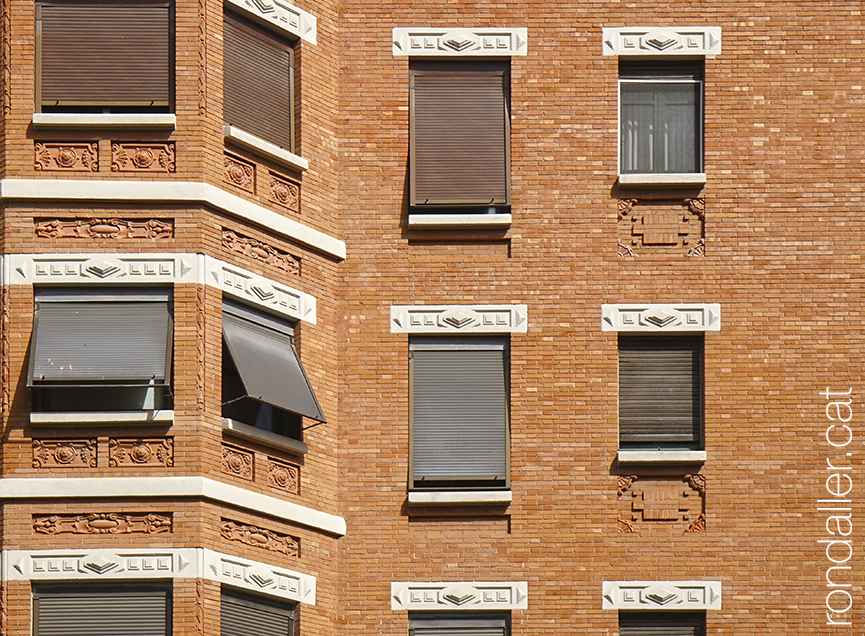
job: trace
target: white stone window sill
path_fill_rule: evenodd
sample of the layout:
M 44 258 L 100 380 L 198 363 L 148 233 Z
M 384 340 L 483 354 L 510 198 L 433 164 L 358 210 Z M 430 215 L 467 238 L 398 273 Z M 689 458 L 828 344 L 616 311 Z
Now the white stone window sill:
M 707 458 L 707 451 L 681 450 L 618 450 L 618 463 L 690 463 L 705 462 Z
M 700 185 L 706 183 L 706 173 L 647 173 L 645 174 L 620 174 L 618 178 L 619 185 Z
M 439 229 L 445 227 L 509 227 L 511 223 L 511 214 L 488 214 L 484 213 L 474 214 L 422 214 L 414 213 L 409 215 L 409 227 L 416 228 L 428 228 Z
M 512 500 L 511 490 L 484 491 L 409 491 L 407 501 L 411 504 L 509 504 Z
M 34 113 L 32 121 L 34 127 L 41 128 L 74 127 L 99 128 L 107 127 L 146 128 L 150 129 L 155 128 L 175 130 L 176 126 L 176 114 L 147 113 L 143 114 L 97 113 Z
M 224 125 L 223 130 L 224 138 L 248 150 L 273 160 L 293 170 L 304 171 L 310 167 L 307 160 L 276 145 L 231 125 Z
M 143 410 L 141 411 L 115 411 L 93 412 L 30 412 L 30 423 L 34 425 L 92 424 L 137 425 L 155 424 L 160 425 L 171 425 L 174 421 L 174 410 Z
M 268 431 L 263 430 L 228 418 L 222 418 L 222 424 L 223 432 L 239 438 L 256 442 L 269 447 L 300 454 L 304 454 L 308 453 L 308 446 L 303 442 Z

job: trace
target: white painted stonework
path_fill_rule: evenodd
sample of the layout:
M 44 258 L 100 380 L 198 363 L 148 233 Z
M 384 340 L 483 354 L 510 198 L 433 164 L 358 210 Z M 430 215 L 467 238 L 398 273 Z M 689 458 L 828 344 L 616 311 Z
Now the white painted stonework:
M 88 254 L 58 254 L 12 254 L 0 256 L 0 275 L 5 285 L 37 284 L 115 284 L 119 285 L 197 283 L 212 286 L 243 302 L 289 318 L 316 324 L 316 297 L 216 258 L 199 254 L 169 254 L 147 253 L 125 254 L 110 253 Z
M 225 554 L 204 548 L 189 548 L 177 549 L 168 548 L 155 550 L 4 550 L 2 554 L 2 581 L 68 581 L 170 579 L 203 578 L 286 600 L 315 605 L 316 578 L 275 565 Z
M 720 331 L 721 323 L 720 304 L 715 303 L 709 304 L 647 304 L 636 303 L 632 304 L 602 304 L 602 331 L 647 332 L 693 332 Z
M 231 125 L 224 125 L 223 130 L 223 137 L 245 148 L 274 160 L 291 169 L 305 171 L 310 167 L 307 160 L 285 149 Z
M 393 28 L 392 52 L 395 57 L 402 56 L 468 57 L 473 56 L 522 56 L 527 54 L 527 28 L 498 29 L 491 28 Z
M 680 56 L 684 55 L 715 56 L 721 53 L 721 27 L 627 27 L 623 28 L 602 28 L 603 55 L 636 56 Z
M 32 117 L 33 126 L 39 128 L 61 127 L 65 128 L 74 127 L 122 128 L 147 129 L 176 129 L 176 114 L 149 113 L 137 114 L 107 113 L 34 113 Z
M 450 611 L 465 610 L 471 611 L 484 610 L 520 610 L 528 607 L 526 582 L 396 582 L 391 584 L 391 609 L 396 610 L 446 610 Z
M 431 306 L 418 305 L 410 306 L 391 306 L 391 333 L 430 334 L 455 334 L 527 333 L 527 305 L 453 305 Z
M 626 582 L 603 582 L 602 608 L 610 610 L 721 610 L 721 581 L 628 581 Z
M 457 227 L 464 228 L 469 227 L 502 228 L 511 226 L 512 215 L 503 213 L 491 214 L 482 213 L 474 214 L 425 214 L 413 213 L 408 215 L 408 225 L 413 228 L 420 229 L 426 228 L 431 229 L 440 229 L 448 227 Z
M 317 20 L 315 16 L 282 0 L 224 0 L 225 5 L 239 11 L 259 23 L 291 37 L 301 39 L 316 45 L 317 29 Z

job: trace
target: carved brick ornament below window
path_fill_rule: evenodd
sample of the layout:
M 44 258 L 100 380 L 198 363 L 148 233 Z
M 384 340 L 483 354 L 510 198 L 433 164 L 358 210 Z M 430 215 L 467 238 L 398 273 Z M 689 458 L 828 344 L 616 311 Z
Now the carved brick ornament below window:
M 32 462 L 34 468 L 95 468 L 97 464 L 97 440 L 74 440 L 66 441 L 54 440 L 48 441 L 32 440 Z
M 706 481 L 704 475 L 694 474 L 680 478 L 621 476 L 617 481 L 618 513 L 618 532 L 623 533 L 634 533 L 649 534 L 674 530 L 684 532 L 705 532 L 705 503 Z
M 155 534 L 172 532 L 172 520 L 170 515 L 147 514 L 98 513 L 87 515 L 66 515 L 34 516 L 33 521 L 34 531 L 38 533 L 53 534 L 69 533 L 74 534 Z
M 113 142 L 112 147 L 112 157 L 111 172 L 157 172 L 172 173 L 176 172 L 175 157 L 175 143 L 150 144 Z
M 53 239 L 62 238 L 78 238 L 111 240 L 116 239 L 146 239 L 153 240 L 173 238 L 174 232 L 173 221 L 164 221 L 156 219 L 137 221 L 113 218 L 114 219 L 54 219 L 37 221 L 35 230 L 37 237 Z
M 291 536 L 278 533 L 252 525 L 243 524 L 223 518 L 221 528 L 222 537 L 227 540 L 240 542 L 246 545 L 263 548 L 271 551 L 278 552 L 291 557 L 299 557 L 299 539 Z
M 301 270 L 301 260 L 258 240 L 239 235 L 229 230 L 223 230 L 222 237 L 222 243 L 225 248 L 278 268 L 288 273 L 300 276 Z
M 255 165 L 229 154 L 224 154 L 223 181 L 238 187 L 250 193 L 254 193 L 255 189 Z
M 270 200 L 283 206 L 296 213 L 300 213 L 300 185 L 294 182 L 281 177 L 271 172 L 270 175 Z
M 689 256 L 705 256 L 705 203 L 703 199 L 686 199 L 679 202 L 662 202 L 650 200 L 641 202 L 636 199 L 621 199 L 617 201 L 618 219 L 618 254 L 622 257 L 630 257 L 637 256 L 641 250 L 646 250 L 685 254 Z
M 109 467 L 155 466 L 172 467 L 174 463 L 174 457 L 173 438 L 162 438 L 164 439 L 138 440 L 131 440 L 109 439 Z
M 223 445 L 222 450 L 222 472 L 249 480 L 253 480 L 253 454 L 227 445 Z
M 35 170 L 46 171 L 98 172 L 98 142 L 87 143 L 47 142 L 35 142 L 35 159 L 34 166 Z
M 281 462 L 272 458 L 268 457 L 268 484 L 273 487 L 294 494 L 299 494 L 300 472 L 299 467 L 289 464 Z

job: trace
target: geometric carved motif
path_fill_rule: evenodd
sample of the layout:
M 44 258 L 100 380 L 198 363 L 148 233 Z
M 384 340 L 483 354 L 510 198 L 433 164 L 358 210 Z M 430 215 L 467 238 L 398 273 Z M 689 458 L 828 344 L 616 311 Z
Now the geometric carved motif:
M 398 610 L 506 610 L 527 609 L 527 582 L 501 582 L 413 583 L 391 583 L 391 609 Z
M 636 304 L 602 304 L 602 330 L 606 331 L 657 332 L 661 331 L 674 332 L 688 331 L 693 332 L 719 331 L 721 326 L 720 319 L 720 305 L 716 303 Z
M 696 27 L 680 28 L 658 27 L 628 27 L 624 28 L 602 28 L 603 55 L 646 55 L 655 57 L 662 55 L 688 55 L 715 56 L 721 52 L 721 27 Z
M 227 519 L 222 519 L 221 532 L 222 537 L 227 540 L 240 542 L 246 545 L 263 548 L 271 551 L 278 552 L 291 557 L 299 557 L 299 539 L 288 535 L 281 534 L 255 526 L 238 523 Z
M 98 172 L 98 143 L 70 143 L 66 142 L 52 143 L 35 142 L 35 156 L 34 169 L 39 170 L 89 172 Z
M 394 28 L 392 34 L 392 55 L 397 56 L 457 56 L 461 57 L 472 56 L 519 56 L 527 54 L 527 28 L 473 28 L 431 29 L 409 28 Z
M 291 211 L 299 213 L 300 201 L 300 184 L 283 178 L 272 172 L 270 174 L 270 200 L 289 209 Z
M 602 608 L 606 610 L 624 610 L 628 609 L 651 610 L 708 610 L 721 609 L 721 581 L 637 581 L 617 582 L 605 581 L 602 586 Z
M 620 476 L 617 483 L 618 509 L 618 532 L 623 533 L 635 533 L 646 534 L 675 532 L 696 533 L 705 532 L 705 477 L 697 474 L 680 477 L 638 477 L 634 475 Z
M 227 445 L 223 444 L 222 449 L 222 471 L 227 474 L 233 475 L 251 481 L 253 478 L 253 454 L 249 452 Z
M 97 440 L 52 440 L 48 441 L 32 440 L 32 463 L 34 468 L 95 468 L 97 464 Z
M 223 181 L 236 186 L 250 193 L 254 193 L 255 185 L 255 165 L 229 154 L 224 154 Z
M 474 306 L 457 305 L 445 306 L 400 306 L 392 305 L 391 310 L 391 333 L 413 333 L 424 334 L 447 333 L 527 333 L 527 305 L 496 305 Z
M 293 494 L 298 494 L 300 480 L 299 475 L 300 469 L 296 466 L 282 462 L 268 456 L 268 484 L 273 487 L 287 492 Z
M 109 467 L 132 466 L 151 466 L 172 467 L 174 463 L 173 452 L 173 437 L 158 439 L 141 439 L 131 440 L 109 439 Z
M 705 226 L 705 203 L 703 199 L 686 199 L 680 202 L 667 202 L 649 201 L 641 204 L 637 199 L 621 199 L 617 201 L 619 228 L 618 233 L 619 255 L 625 257 L 634 257 L 642 248 L 649 248 L 653 251 L 662 250 L 666 252 L 683 253 L 688 256 L 705 256 L 704 230 Z
M 281 269 L 289 274 L 300 275 L 301 262 L 298 258 L 255 239 L 239 235 L 232 231 L 223 229 L 222 236 L 222 243 L 225 248 Z
M 112 147 L 112 155 L 111 172 L 123 171 L 130 172 L 157 172 L 172 173 L 176 171 L 175 162 L 175 146 L 174 142 L 155 144 L 131 143 L 113 142 Z
M 39 517 L 34 515 L 33 519 L 34 531 L 38 533 L 53 534 L 69 533 L 76 534 L 129 534 L 133 533 L 150 534 L 169 533 L 172 529 L 172 520 L 170 515 L 146 514 L 99 513 L 87 515 L 56 515 Z
M 54 239 L 59 238 L 117 239 L 167 239 L 173 237 L 173 221 L 163 221 L 155 219 L 140 221 L 134 221 L 114 218 L 112 219 L 57 219 L 37 221 L 35 231 L 37 237 Z

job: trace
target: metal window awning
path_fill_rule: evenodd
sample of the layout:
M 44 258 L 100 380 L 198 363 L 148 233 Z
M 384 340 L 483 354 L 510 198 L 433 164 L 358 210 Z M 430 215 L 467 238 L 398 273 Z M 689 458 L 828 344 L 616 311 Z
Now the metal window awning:
M 109 297 L 89 297 L 37 296 L 28 386 L 83 386 L 101 384 L 108 386 L 148 385 L 165 386 L 170 375 L 172 327 L 168 292 L 155 294 L 128 296 L 114 294 Z
M 266 404 L 322 422 L 326 421 L 301 363 L 291 335 L 285 331 L 276 329 L 233 312 L 224 305 L 223 320 L 223 338 L 240 376 L 247 397 Z

